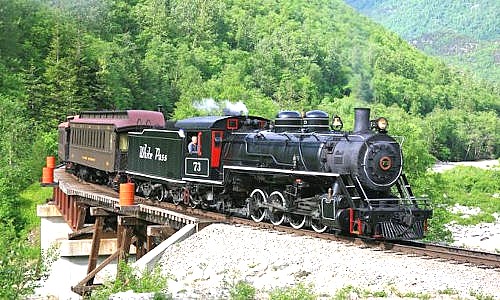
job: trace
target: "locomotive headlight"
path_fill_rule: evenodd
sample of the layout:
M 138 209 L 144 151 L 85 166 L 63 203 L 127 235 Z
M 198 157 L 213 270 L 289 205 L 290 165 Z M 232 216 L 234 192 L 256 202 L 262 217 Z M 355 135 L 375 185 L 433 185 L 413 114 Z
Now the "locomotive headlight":
M 376 120 L 376 125 L 378 130 L 383 132 L 387 131 L 388 123 L 387 119 L 383 117 L 381 117 Z
M 340 131 L 343 127 L 343 123 L 340 117 L 336 115 L 333 118 L 332 122 L 332 126 L 335 131 Z

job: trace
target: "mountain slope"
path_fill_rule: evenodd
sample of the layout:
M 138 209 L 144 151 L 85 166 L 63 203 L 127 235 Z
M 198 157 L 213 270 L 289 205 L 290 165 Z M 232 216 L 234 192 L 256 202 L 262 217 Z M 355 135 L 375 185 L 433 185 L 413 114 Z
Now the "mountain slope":
M 425 153 L 429 153 L 419 138 L 431 137 L 430 131 L 434 132 L 431 152 L 436 155 L 448 148 L 445 158 L 468 157 L 488 157 L 496 155 L 499 142 L 494 115 L 500 114 L 500 100 L 498 89 L 473 79 L 445 66 L 441 61 L 425 55 L 394 34 L 360 14 L 340 0 L 301 1 L 297 0 L 140 0 L 90 0 L 75 6 L 75 1 L 1 0 L 0 16 L 0 75 L 0 112 L 20 111 L 15 114 L 1 114 L 5 124 L 26 124 L 26 128 L 39 128 L 40 133 L 52 130 L 65 116 L 82 110 L 140 108 L 154 109 L 157 104 L 162 104 L 169 116 L 176 119 L 207 113 L 197 108 L 202 100 L 211 99 L 222 104 L 225 100 L 245 102 L 250 113 L 272 118 L 279 109 L 304 111 L 320 108 L 334 114 L 350 116 L 354 105 L 372 106 L 377 114 L 394 114 L 393 132 L 408 135 L 411 130 L 419 131 L 418 136 L 411 137 Z M 33 138 L 17 127 L 9 127 L 0 136 L 6 147 L 0 146 L 0 157 L 11 159 L 24 156 L 25 144 L 9 142 Z M 435 125 L 424 133 L 418 122 L 430 115 L 434 123 L 443 123 L 438 133 Z M 450 108 L 455 118 L 448 120 Z M 448 127 L 457 131 L 450 136 Z
M 406 1 L 386 0 L 346 0 L 347 3 L 366 15 L 399 34 L 411 43 L 429 54 L 443 57 L 449 63 L 469 70 L 481 77 L 500 84 L 500 2 L 495 0 L 455 1 L 434 1 L 410 0 Z

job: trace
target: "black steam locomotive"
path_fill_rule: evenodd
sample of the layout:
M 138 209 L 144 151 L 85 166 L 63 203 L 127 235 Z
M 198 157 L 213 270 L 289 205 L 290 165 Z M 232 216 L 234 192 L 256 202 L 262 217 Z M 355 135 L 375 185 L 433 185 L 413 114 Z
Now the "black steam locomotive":
M 128 133 L 127 145 L 122 141 L 115 141 L 115 145 L 120 145 L 120 155 L 127 153 L 126 171 L 107 172 L 111 182 L 121 181 L 124 177 L 136 183 L 136 193 L 153 199 L 248 216 L 257 222 L 268 220 L 274 225 L 287 224 L 295 228 L 309 227 L 318 232 L 330 231 L 376 238 L 395 239 L 417 239 L 423 237 L 428 218 L 432 215 L 427 199 L 416 198 L 402 170 L 403 159 L 400 144 L 387 133 L 387 119 L 370 120 L 370 109 L 355 109 L 354 132 L 343 131 L 340 117 L 334 117 L 331 127 L 328 114 L 321 111 L 311 111 L 302 116 L 299 112 L 289 111 L 280 112 L 274 122 L 261 117 L 243 116 L 215 116 L 190 118 L 167 124 L 164 128 L 147 128 L 140 131 Z M 192 141 L 196 142 L 195 148 L 187 145 Z M 67 162 L 74 164 L 69 153 Z M 103 173 L 99 169 L 91 168 L 96 173 Z M 71 131 L 71 122 L 65 129 Z M 86 122 L 80 118 L 79 123 Z

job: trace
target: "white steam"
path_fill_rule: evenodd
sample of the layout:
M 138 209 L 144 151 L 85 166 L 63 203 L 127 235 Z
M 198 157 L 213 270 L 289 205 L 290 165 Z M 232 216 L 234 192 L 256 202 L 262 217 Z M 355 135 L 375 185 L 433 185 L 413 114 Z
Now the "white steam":
M 218 104 L 214 99 L 210 98 L 205 98 L 200 101 L 194 102 L 194 107 L 199 110 L 205 112 L 209 114 L 216 114 L 220 113 L 220 109 Z
M 214 99 L 210 98 L 205 98 L 200 101 L 198 101 L 193 104 L 195 108 L 207 114 L 212 115 L 248 115 L 248 110 L 245 104 L 241 101 L 234 103 L 224 99 L 223 103 L 217 103 Z
M 241 101 L 235 102 L 237 103 L 232 103 L 227 100 L 225 100 L 225 107 L 223 110 L 224 114 L 227 115 L 248 115 L 248 110 L 245 104 Z

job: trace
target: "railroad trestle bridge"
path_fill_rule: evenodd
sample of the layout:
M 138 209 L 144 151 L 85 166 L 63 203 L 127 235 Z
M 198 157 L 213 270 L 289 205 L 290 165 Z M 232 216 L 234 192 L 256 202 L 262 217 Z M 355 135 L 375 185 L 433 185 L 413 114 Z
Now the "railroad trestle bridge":
M 38 216 L 42 218 L 41 231 L 41 238 L 42 250 L 46 250 L 56 242 L 59 246 L 60 257 L 88 257 L 87 269 L 85 274 L 79 274 L 83 279 L 72 283 L 68 286 L 74 292 L 80 295 L 90 292 L 95 286 L 94 279 L 99 272 L 111 263 L 126 260 L 135 253 L 135 267 L 150 269 L 159 259 L 165 250 L 173 244 L 186 238 L 212 222 L 159 207 L 143 204 L 121 206 L 117 193 L 106 187 L 79 181 L 72 175 L 62 169 L 55 169 L 52 199 L 46 204 L 40 205 L 37 209 Z M 53 218 L 58 218 L 57 226 L 69 226 L 70 230 L 55 229 Z

